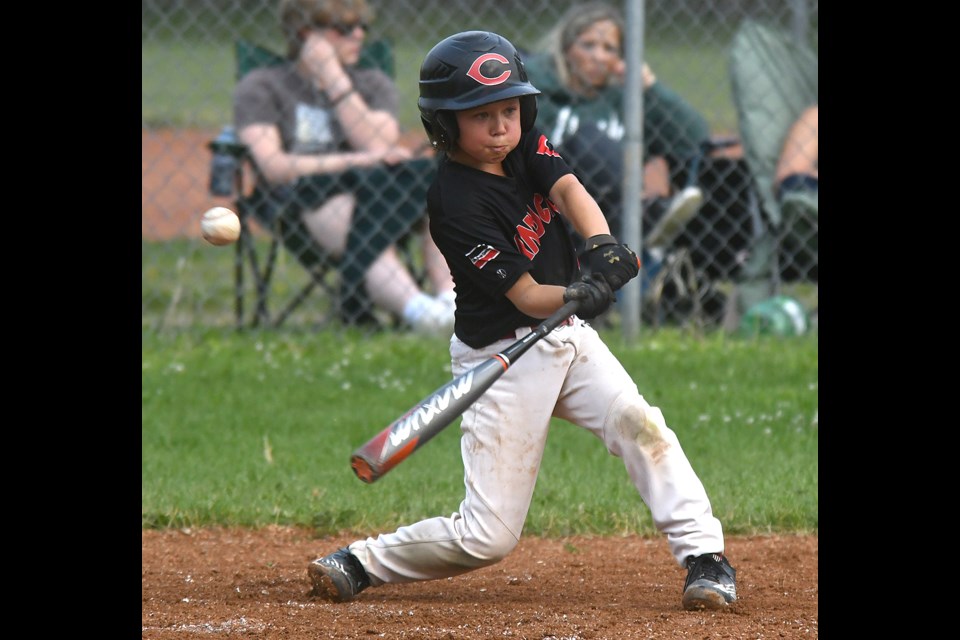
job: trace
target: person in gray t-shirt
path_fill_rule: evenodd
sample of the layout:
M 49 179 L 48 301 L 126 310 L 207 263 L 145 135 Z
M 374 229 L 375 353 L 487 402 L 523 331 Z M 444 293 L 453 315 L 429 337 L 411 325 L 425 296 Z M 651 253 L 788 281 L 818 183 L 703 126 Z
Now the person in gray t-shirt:
M 425 193 L 436 167 L 430 158 L 414 158 L 412 150 L 399 144 L 398 92 L 391 78 L 379 69 L 360 69 L 357 65 L 372 12 L 364 0 L 280 0 L 280 20 L 288 45 L 286 64 L 254 69 L 243 77 L 234 92 L 234 121 L 240 140 L 248 147 L 257 170 L 257 181 L 253 196 L 255 215 L 268 226 L 276 215 L 285 215 L 289 232 L 284 234 L 284 245 L 302 258 L 313 242 L 341 261 L 341 315 L 349 324 L 369 315 L 371 303 L 395 315 L 415 329 L 427 332 L 452 332 L 454 315 L 452 278 L 425 225 Z M 423 231 L 424 261 L 433 295 L 421 289 L 403 262 L 394 243 L 410 231 Z

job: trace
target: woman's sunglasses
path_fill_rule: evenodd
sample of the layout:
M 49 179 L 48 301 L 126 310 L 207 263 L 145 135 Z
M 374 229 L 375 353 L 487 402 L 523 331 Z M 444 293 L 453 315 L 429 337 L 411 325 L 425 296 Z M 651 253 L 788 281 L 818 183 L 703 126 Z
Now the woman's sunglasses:
M 337 31 L 340 35 L 345 36 L 352 34 L 358 27 L 364 31 L 364 33 L 369 32 L 369 25 L 364 22 L 355 22 L 351 23 L 336 23 L 325 25 L 325 27 Z

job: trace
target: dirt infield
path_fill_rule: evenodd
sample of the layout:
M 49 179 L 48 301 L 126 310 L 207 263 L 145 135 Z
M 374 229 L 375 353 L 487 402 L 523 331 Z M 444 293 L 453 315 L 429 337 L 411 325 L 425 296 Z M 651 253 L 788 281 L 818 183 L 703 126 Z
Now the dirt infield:
M 818 536 L 767 536 L 727 538 L 727 553 L 738 572 L 738 602 L 725 612 L 685 612 L 679 602 L 685 572 L 674 563 L 663 538 L 573 538 L 561 540 L 522 539 L 517 549 L 500 564 L 451 579 L 368 589 L 350 603 L 334 604 L 310 598 L 306 567 L 311 560 L 353 540 L 353 535 L 314 540 L 307 530 L 274 527 L 261 530 L 233 529 L 142 531 L 142 639 L 212 638 L 310 640 L 326 638 L 351 639 L 385 638 L 463 640 L 493 639 L 588 640 L 631 638 L 662 639 L 688 638 L 781 639 L 818 638 Z
M 199 232 L 199 220 L 203 212 L 215 205 L 230 206 L 230 198 L 217 198 L 208 194 L 208 186 L 211 154 L 206 145 L 217 133 L 200 129 L 170 129 L 150 130 L 142 128 L 142 239 L 154 241 L 181 237 L 196 236 Z

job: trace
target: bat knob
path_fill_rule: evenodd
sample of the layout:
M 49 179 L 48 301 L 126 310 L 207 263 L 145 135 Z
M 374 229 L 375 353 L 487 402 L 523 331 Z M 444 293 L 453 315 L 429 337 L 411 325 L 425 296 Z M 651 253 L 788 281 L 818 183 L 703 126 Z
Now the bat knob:
M 351 457 L 351 466 L 359 479 L 368 484 L 372 483 L 376 478 L 373 470 L 370 466 L 368 462 L 357 456 Z

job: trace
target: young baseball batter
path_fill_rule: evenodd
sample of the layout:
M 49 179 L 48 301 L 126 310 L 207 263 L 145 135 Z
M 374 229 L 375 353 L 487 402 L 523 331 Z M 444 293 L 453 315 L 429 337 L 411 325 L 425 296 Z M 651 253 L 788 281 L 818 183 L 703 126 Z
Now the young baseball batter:
M 613 238 L 601 210 L 544 135 L 535 128 L 538 90 L 528 81 L 520 56 L 508 40 L 492 32 L 468 31 L 445 38 L 428 53 L 421 67 L 419 106 L 424 127 L 435 148 L 444 153 L 428 197 L 430 231 L 447 260 L 456 285 L 456 323 L 450 346 L 453 376 L 465 372 L 531 331 L 541 320 L 572 299 L 580 302 L 580 312 L 532 346 L 462 417 L 461 450 L 465 472 L 465 497 L 453 516 L 432 518 L 354 543 L 312 562 L 308 569 L 314 595 L 338 602 L 349 600 L 368 587 L 451 577 L 499 562 L 516 547 L 528 512 L 552 416 L 585 428 L 599 438 L 613 455 L 620 457 L 677 562 L 688 570 L 681 601 L 686 609 L 719 609 L 736 600 L 735 571 L 724 556 L 724 535 L 703 487 L 659 409 L 647 403 L 626 371 L 592 327 L 583 321 L 604 312 L 614 299 L 613 291 L 638 273 L 636 254 Z M 572 241 L 559 216 L 564 216 L 587 242 L 590 276 L 581 278 Z

